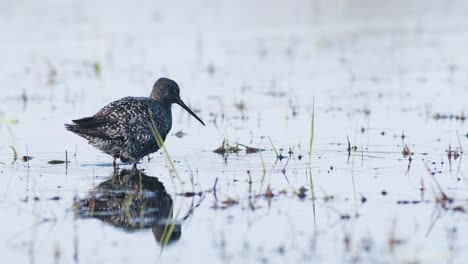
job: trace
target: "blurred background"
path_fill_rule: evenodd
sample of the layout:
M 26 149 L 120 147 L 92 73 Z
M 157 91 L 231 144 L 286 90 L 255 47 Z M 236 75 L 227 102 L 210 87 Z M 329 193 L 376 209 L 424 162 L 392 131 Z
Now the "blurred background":
M 0 70 L 3 87 L 0 92 L 4 104 L 1 110 L 9 121 L 22 120 L 29 125 L 48 118 L 55 127 L 77 116 L 91 115 L 102 105 L 124 96 L 147 96 L 157 78 L 165 76 L 176 80 L 182 88 L 182 97 L 199 111 L 203 107 L 206 113 L 225 112 L 238 113 L 237 105 L 243 105 L 248 95 L 285 95 L 286 99 L 278 103 L 258 96 L 256 101 L 245 104 L 255 114 L 271 107 L 280 111 L 275 116 L 291 114 L 294 104 L 310 116 L 312 96 L 317 96 L 319 107 L 329 107 L 349 102 L 349 95 L 354 98 L 353 104 L 368 110 L 388 112 L 395 109 L 419 107 L 421 114 L 431 111 L 459 114 L 464 110 L 462 97 L 456 94 L 466 89 L 466 63 L 468 56 L 464 50 L 467 40 L 468 23 L 465 18 L 466 4 L 462 1 L 297 1 L 285 4 L 281 1 L 226 1 L 221 3 L 214 1 L 168 2 L 138 1 L 132 3 L 109 1 L 43 1 L 39 2 L 19 1 L 3 1 L 0 5 L 1 52 L 2 62 Z M 392 100 L 377 103 L 369 92 L 389 95 Z M 41 103 L 40 108 L 26 106 L 28 101 Z M 226 134 L 222 127 L 217 135 Z M 60 135 L 47 133 L 55 139 Z M 402 119 L 392 120 L 399 124 Z

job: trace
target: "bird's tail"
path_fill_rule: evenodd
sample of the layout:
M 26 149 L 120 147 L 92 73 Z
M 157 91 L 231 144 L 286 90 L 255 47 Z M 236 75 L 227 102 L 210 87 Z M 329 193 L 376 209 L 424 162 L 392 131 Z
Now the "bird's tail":
M 76 127 L 76 125 L 72 124 L 65 124 L 65 128 L 69 131 L 74 132 Z

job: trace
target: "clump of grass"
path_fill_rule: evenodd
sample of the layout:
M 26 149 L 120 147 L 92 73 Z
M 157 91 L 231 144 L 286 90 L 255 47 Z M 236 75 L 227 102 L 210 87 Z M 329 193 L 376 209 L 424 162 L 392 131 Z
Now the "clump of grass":
M 239 145 L 233 146 L 229 145 L 228 141 L 227 139 L 223 139 L 222 145 L 213 151 L 215 153 L 217 153 L 223 155 L 230 153 L 238 153 L 240 150 L 238 146 Z
M 262 150 L 259 148 L 252 147 L 236 142 L 233 141 L 226 138 L 224 138 L 222 143 L 221 146 L 214 150 L 213 151 L 213 152 L 221 155 L 225 155 L 229 153 L 238 153 L 242 150 L 238 147 L 240 146 L 244 148 L 245 148 L 245 153 L 247 154 L 256 153 Z

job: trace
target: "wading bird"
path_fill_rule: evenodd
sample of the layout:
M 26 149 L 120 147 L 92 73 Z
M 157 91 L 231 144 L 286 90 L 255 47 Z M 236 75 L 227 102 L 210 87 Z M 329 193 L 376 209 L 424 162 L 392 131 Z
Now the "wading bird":
M 114 159 L 114 166 L 116 166 L 116 159 L 118 158 L 123 162 L 131 162 L 136 168 L 136 163 L 146 155 L 156 152 L 162 145 L 172 126 L 172 122 L 171 105 L 175 103 L 179 105 L 187 111 L 201 123 L 205 125 L 203 121 L 181 100 L 179 85 L 174 81 L 167 78 L 161 78 L 156 81 L 149 97 L 126 97 L 112 102 L 105 106 L 94 115 L 90 117 L 72 120 L 73 124 L 65 124 L 66 129 L 88 140 L 91 145 L 107 154 L 111 155 Z

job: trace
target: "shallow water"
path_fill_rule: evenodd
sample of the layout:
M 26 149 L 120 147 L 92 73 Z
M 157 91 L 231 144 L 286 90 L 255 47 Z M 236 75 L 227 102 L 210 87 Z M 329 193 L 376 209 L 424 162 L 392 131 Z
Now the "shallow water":
M 4 63 L 0 64 L 0 77 L 4 87 L 0 89 L 0 153 L 0 210 L 1 256 L 16 263 L 117 263 L 146 262 L 185 263 L 190 261 L 267 263 L 304 262 L 462 263 L 467 257 L 467 168 L 462 149 L 468 149 L 468 129 L 463 114 L 467 107 L 468 55 L 465 51 L 468 35 L 467 4 L 462 1 L 413 1 L 410 5 L 403 1 L 326 1 L 297 1 L 284 7 L 279 1 L 231 2 L 194 2 L 181 9 L 178 2 L 166 7 L 142 0 L 130 6 L 123 3 L 80 1 L 66 4 L 61 1 L 1 3 L 0 11 L 0 53 Z M 144 96 L 149 94 L 153 83 L 160 76 L 167 76 L 179 82 L 182 97 L 208 125 L 203 127 L 178 106 L 173 107 L 174 124 L 165 146 L 178 174 L 160 151 L 138 165 L 140 170 L 129 176 L 128 171 L 114 171 L 111 159 L 64 129 L 63 124 L 75 118 L 91 115 L 108 102 L 127 95 Z M 239 152 L 222 155 L 213 152 L 226 139 L 265 151 L 247 154 L 242 145 Z M 309 150 L 312 116 L 314 120 L 312 157 L 309 165 Z M 402 154 L 405 144 L 412 153 L 410 159 Z M 70 162 L 56 165 L 47 162 L 66 159 Z M 187 134 L 180 138 L 173 134 L 181 130 Z M 450 145 L 454 152 L 449 160 L 447 153 Z M 18 152 L 16 161 L 9 144 Z M 32 156 L 29 162 L 22 161 L 22 156 Z M 279 161 L 275 150 L 284 157 Z

